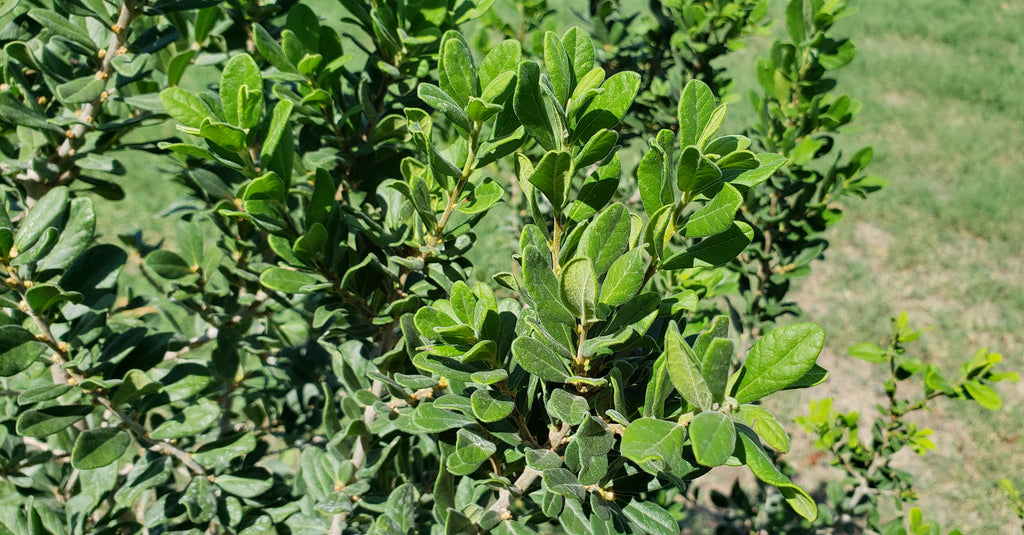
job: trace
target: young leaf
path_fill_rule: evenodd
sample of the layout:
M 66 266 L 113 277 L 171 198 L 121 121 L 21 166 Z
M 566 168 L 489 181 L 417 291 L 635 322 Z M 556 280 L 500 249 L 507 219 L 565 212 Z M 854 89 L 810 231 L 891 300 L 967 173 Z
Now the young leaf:
M 664 205 L 674 203 L 673 179 L 675 170 L 671 164 L 673 152 L 674 134 L 668 130 L 661 130 L 656 139 L 652 139 L 648 150 L 642 157 L 636 170 L 639 190 L 645 211 L 650 217 Z
M 713 402 L 713 396 L 701 373 L 697 359 L 692 350 L 682 338 L 674 321 L 669 323 L 665 336 L 665 347 L 664 352 L 668 374 L 676 389 L 687 402 L 704 410 L 710 410 Z
M 595 320 L 596 312 L 597 286 L 597 277 L 591 259 L 584 257 L 577 257 L 564 266 L 559 276 L 559 290 L 562 301 L 571 312 L 585 324 Z
M 471 118 L 459 104 L 446 92 L 439 87 L 431 84 L 420 84 L 417 91 L 419 97 L 427 104 L 443 114 L 447 119 L 467 133 L 473 130 L 473 123 Z
M 640 85 L 640 75 L 631 71 L 623 71 L 613 75 L 604 82 L 601 87 L 604 91 L 593 99 L 578 122 L 572 136 L 572 140 L 588 140 L 602 129 L 612 129 L 619 123 L 633 102 Z
M 560 212 L 567 198 L 574 171 L 570 153 L 566 151 L 548 151 L 542 158 L 533 172 L 529 177 L 529 182 L 538 188 L 545 195 L 556 210 Z
M 440 89 L 452 97 L 460 107 L 465 108 L 471 97 L 480 97 L 480 88 L 475 67 L 469 50 L 460 35 L 455 34 L 459 36 L 446 39 L 441 46 L 440 57 L 438 67 Z
M 751 427 L 768 445 L 781 453 L 788 453 L 791 444 L 790 437 L 776 416 L 769 411 L 758 405 L 744 404 L 733 412 L 733 416 Z
M 694 454 L 697 462 L 705 466 L 719 466 L 724 464 L 733 453 L 736 445 L 736 428 L 732 421 L 722 413 L 715 411 L 698 413 L 688 427 Z
M 578 27 L 574 26 L 565 32 L 562 38 L 562 44 L 571 65 L 575 81 L 581 80 L 593 69 L 596 55 L 593 43 L 587 32 Z
M 219 93 L 226 121 L 231 125 L 242 128 L 249 128 L 243 120 L 247 116 L 251 116 L 252 112 L 247 109 L 245 114 L 240 113 L 243 104 L 247 106 L 258 106 L 262 109 L 262 100 L 263 82 L 258 66 L 250 55 L 246 53 L 234 55 L 227 63 L 221 75 Z M 239 101 L 240 89 L 245 86 L 250 90 L 255 91 L 259 94 L 259 98 L 251 99 L 247 97 L 244 103 Z
M 712 118 L 715 108 L 715 98 L 710 88 L 699 80 L 693 79 L 685 86 L 678 107 L 678 119 L 682 147 L 692 146 L 701 147 L 699 143 Z
M 544 34 L 544 58 L 545 66 L 552 84 L 557 102 L 564 108 L 567 103 L 573 84 L 573 70 L 563 45 L 555 33 L 549 31 Z
M 532 61 L 524 61 L 520 63 L 515 93 L 513 99 L 513 109 L 527 133 L 537 141 L 545 150 L 550 151 L 558 149 L 560 144 L 556 139 L 551 120 L 549 107 L 544 100 L 540 86 L 540 66 Z
M 733 341 L 723 338 L 714 338 L 703 355 L 701 366 L 701 373 L 711 392 L 716 403 L 721 403 L 724 398 L 729 376 L 729 369 L 732 361 L 733 351 Z
M 479 71 L 479 79 L 481 87 L 487 87 L 501 75 L 509 72 L 515 75 L 523 58 L 520 41 L 508 39 L 503 41 L 490 50 L 484 58 Z
M 749 403 L 786 387 L 803 376 L 812 369 L 824 343 L 824 330 L 814 323 L 800 323 L 777 328 L 756 342 L 750 351 L 742 369 L 742 375 L 737 384 L 735 397 L 739 403 Z

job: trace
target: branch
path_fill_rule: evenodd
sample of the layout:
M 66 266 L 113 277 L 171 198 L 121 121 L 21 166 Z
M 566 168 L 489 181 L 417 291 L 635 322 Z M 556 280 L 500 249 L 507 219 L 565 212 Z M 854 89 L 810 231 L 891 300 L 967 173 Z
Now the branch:
M 526 465 L 524 470 L 517 479 L 513 486 L 517 489 L 517 496 L 523 494 L 542 473 Z M 508 509 L 512 496 L 512 491 L 508 489 L 502 489 L 495 503 L 490 506 L 487 510 L 498 512 L 503 519 L 512 517 Z M 557 452 L 566 436 L 572 428 L 569 425 L 563 422 L 558 430 L 553 429 L 549 431 L 549 439 L 546 447 L 552 451 Z

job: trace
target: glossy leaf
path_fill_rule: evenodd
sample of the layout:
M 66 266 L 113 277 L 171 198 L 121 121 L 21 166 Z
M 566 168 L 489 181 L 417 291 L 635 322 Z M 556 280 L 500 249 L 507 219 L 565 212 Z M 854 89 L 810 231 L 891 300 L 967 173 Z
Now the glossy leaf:
M 556 322 L 572 325 L 575 321 L 572 314 L 563 303 L 560 297 L 558 280 L 551 270 L 550 266 L 539 249 L 531 245 L 526 248 L 523 255 L 523 281 L 528 294 L 536 305 L 538 315 Z
M 479 389 L 474 391 L 470 398 L 472 405 L 473 414 L 481 421 L 486 422 L 495 422 L 503 419 L 509 415 L 514 409 L 514 402 L 511 397 L 488 390 L 483 389 Z
M 45 351 L 46 347 L 43 343 L 39 342 L 31 332 L 18 325 L 1 325 L 0 330 L 0 377 L 11 377 L 25 370 Z
M 777 468 L 760 445 L 756 437 L 750 430 L 740 425 L 738 435 L 740 448 L 737 448 L 737 454 L 742 462 L 747 465 L 758 479 L 779 488 L 788 504 L 801 516 L 812 521 L 817 518 L 817 504 L 805 491 L 796 485 Z
M 555 209 L 560 211 L 567 200 L 574 170 L 570 153 L 565 151 L 549 151 L 541 159 L 529 177 L 529 182 L 535 186 L 544 194 Z
M 172 439 L 195 435 L 205 430 L 215 423 L 220 414 L 220 408 L 214 403 L 205 399 L 201 399 L 196 403 L 188 406 L 173 419 L 166 420 L 152 431 L 151 438 L 161 440 Z
M 63 215 L 69 203 L 69 191 L 63 185 L 52 189 L 39 199 L 37 203 L 29 210 L 18 226 L 14 241 L 15 248 L 20 252 L 24 252 L 37 242 Z
M 496 452 L 497 448 L 493 443 L 476 434 L 465 429 L 458 429 L 456 447 L 452 455 L 448 457 L 446 464 L 449 471 L 456 475 L 468 475 L 473 472 L 492 455 Z
M 737 383 L 735 397 L 740 403 L 749 403 L 788 386 L 811 370 L 824 345 L 824 330 L 814 323 L 800 323 L 777 328 L 758 340 L 751 349 L 742 368 L 742 375 Z
M 633 499 L 622 511 L 636 532 L 646 533 L 652 535 L 678 535 L 680 531 L 679 524 L 669 512 L 655 502 Z
M 743 200 L 743 196 L 731 184 L 724 184 L 715 197 L 698 211 L 691 215 L 685 226 L 685 235 L 689 237 L 705 237 L 721 233 L 729 229 Z
M 623 71 L 610 76 L 601 86 L 604 92 L 594 97 L 578 122 L 573 132 L 573 140 L 585 140 L 589 139 L 602 129 L 612 129 L 619 123 L 633 102 L 640 85 L 640 75 L 631 71 Z
M 191 93 L 176 87 L 171 87 L 160 91 L 160 102 L 169 115 L 184 126 L 199 129 L 206 119 L 211 119 L 209 110 L 200 99 Z
M 145 264 L 148 268 L 153 270 L 156 274 L 166 279 L 179 279 L 195 272 L 185 259 L 175 252 L 161 249 L 153 252 L 146 256 Z

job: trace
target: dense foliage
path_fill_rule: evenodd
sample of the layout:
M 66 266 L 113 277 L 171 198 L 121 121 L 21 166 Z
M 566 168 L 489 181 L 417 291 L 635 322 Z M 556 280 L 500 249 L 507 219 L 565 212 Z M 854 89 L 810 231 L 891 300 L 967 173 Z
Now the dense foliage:
M 459 533 L 495 532 L 676 533 L 691 514 L 674 499 L 717 465 L 747 466 L 775 499 L 779 521 L 807 529 L 836 518 L 781 471 L 775 456 L 791 447 L 785 427 L 760 401 L 780 390 L 815 386 L 828 376 L 816 363 L 826 335 L 812 322 L 763 328 L 791 308 L 783 302 L 788 283 L 823 251 L 822 231 L 838 217 L 835 198 L 877 190 L 880 180 L 863 175 L 871 150 L 860 150 L 848 163 L 821 163 L 857 107 L 825 74 L 853 59 L 853 44 L 825 36 L 847 3 L 792 0 L 783 18 L 791 40 L 778 41 L 756 68 L 761 89 L 751 97 L 761 119 L 744 134 L 721 134 L 730 79 L 713 61 L 765 28 L 769 3 L 757 0 L 656 2 L 636 13 L 613 2 L 590 2 L 584 27 L 552 27 L 556 13 L 543 2 L 401 1 L 37 0 L 5 3 L 0 11 L 0 120 L 4 202 L 0 204 L 0 377 L 0 532 Z M 191 192 L 171 209 L 176 237 L 104 236 L 92 199 L 125 197 L 117 180 L 167 181 L 174 177 Z M 897 403 L 894 382 L 885 440 L 867 450 L 855 448 L 855 422 L 818 407 L 805 422 L 842 461 L 856 465 L 926 440 L 899 419 L 913 408 Z M 899 333 L 890 349 L 861 347 L 860 355 L 893 363 L 893 381 L 923 370 L 929 392 L 992 404 L 993 358 L 980 352 L 954 386 L 930 369 L 906 367 Z M 487 214 L 502 210 L 511 191 L 524 212 L 507 272 L 481 274 L 468 259 L 473 249 L 493 247 L 479 230 Z M 126 169 L 122 158 L 140 150 L 163 169 Z M 633 171 L 620 154 L 650 136 Z M 854 510 L 866 492 L 843 500 Z

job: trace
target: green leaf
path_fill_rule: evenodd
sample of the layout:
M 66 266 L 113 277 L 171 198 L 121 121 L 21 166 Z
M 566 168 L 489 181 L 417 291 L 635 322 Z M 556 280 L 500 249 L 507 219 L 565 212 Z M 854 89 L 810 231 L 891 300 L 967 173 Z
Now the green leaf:
M 963 384 L 971 399 L 975 400 L 978 404 L 987 409 L 994 410 L 999 409 L 1002 405 L 1000 397 L 994 389 L 980 381 L 971 380 Z
M 246 146 L 246 132 L 241 128 L 225 123 L 213 121 L 209 119 L 205 119 L 199 128 L 201 136 L 205 138 L 209 141 L 224 148 L 235 152 L 243 150 Z
M 582 424 L 590 412 L 589 404 L 585 398 L 571 393 L 560 388 L 553 389 L 545 407 L 547 412 L 550 416 L 570 425 L 575 426 Z
M 758 405 L 744 404 L 733 412 L 733 416 L 751 427 L 768 445 L 781 453 L 788 453 L 791 444 L 790 437 L 776 416 L 769 411 Z
M 551 121 L 549 105 L 543 100 L 540 84 L 540 66 L 534 61 L 522 61 L 519 66 L 516 88 L 513 99 L 513 110 L 528 134 L 532 137 L 547 151 L 557 150 L 561 144 L 556 138 Z
M 305 287 L 314 285 L 324 282 L 320 278 L 312 274 L 279 267 L 272 267 L 263 272 L 260 276 L 260 282 L 266 287 L 275 290 L 290 294 L 299 293 L 308 293 L 313 290 L 306 290 Z
M 673 219 L 674 213 L 674 205 L 664 205 L 658 211 L 651 215 L 644 230 L 644 241 L 655 260 L 663 258 L 667 246 L 675 230 Z
M 619 123 L 633 102 L 639 88 L 641 78 L 639 74 L 631 71 L 623 71 L 613 75 L 603 82 L 601 87 L 604 91 L 593 99 L 578 122 L 572 136 L 573 140 L 588 140 L 602 129 L 612 129 Z
M 733 341 L 723 338 L 715 338 L 710 343 L 707 349 L 703 354 L 701 365 L 701 373 L 711 392 L 716 403 L 721 403 L 725 395 L 733 353 Z
M 651 216 L 664 206 L 675 202 L 675 195 L 672 186 L 675 170 L 672 165 L 674 134 L 668 130 L 661 130 L 656 138 L 651 140 L 649 148 L 641 158 L 636 171 L 639 189 L 645 212 Z
M 465 429 L 458 429 L 455 450 L 447 459 L 446 463 L 448 470 L 455 475 L 469 475 L 497 451 L 496 445 L 480 436 Z
M 256 498 L 273 488 L 274 478 L 264 467 L 252 466 L 230 474 L 217 476 L 214 484 L 230 494 L 245 498 Z
M 459 413 L 434 407 L 432 403 L 424 403 L 417 406 L 413 413 L 412 420 L 413 424 L 424 432 L 433 433 L 438 433 L 450 429 L 468 427 L 477 424 L 474 419 Z
M 679 103 L 678 110 L 679 129 L 681 138 L 681 146 L 685 147 L 689 146 L 702 147 L 700 141 L 711 123 L 715 109 L 715 98 L 710 88 L 702 81 L 694 79 L 685 86 Z
M 40 313 L 45 313 L 52 308 L 63 304 L 69 302 L 77 303 L 82 301 L 82 295 L 76 292 L 65 292 L 55 284 L 35 284 L 25 292 L 25 301 L 33 311 Z
M 590 259 L 585 257 L 580 257 L 572 260 L 563 267 L 559 277 L 559 293 L 562 301 L 570 311 L 584 323 L 588 323 L 596 319 L 597 277 Z
M 92 407 L 81 405 L 61 405 L 26 411 L 17 418 L 16 431 L 19 435 L 40 438 L 65 430 L 92 412 Z
M 741 447 L 735 449 L 738 458 L 750 468 L 754 475 L 764 482 L 779 488 L 788 504 L 801 516 L 811 521 L 817 519 L 817 506 L 813 499 L 802 489 L 793 483 L 777 468 L 762 448 L 753 432 L 743 426 L 739 426 L 738 436 Z
M 473 392 L 471 396 L 472 410 L 477 419 L 484 422 L 495 422 L 503 419 L 509 415 L 514 409 L 514 401 L 507 395 L 483 389 L 478 389 Z
M 724 184 L 715 197 L 704 206 L 690 216 L 685 225 L 685 235 L 689 237 L 705 237 L 721 233 L 729 229 L 735 217 L 737 211 L 743 202 L 743 197 L 736 188 L 729 184 Z
M 469 214 L 476 214 L 485 212 L 500 202 L 505 193 L 500 184 L 490 177 L 486 177 L 483 181 L 472 188 L 467 197 L 462 200 L 457 206 L 457 210 L 462 213 Z
M 521 45 L 519 41 L 509 39 L 503 41 L 492 48 L 484 58 L 479 71 L 479 80 L 481 87 L 487 87 L 502 74 L 510 72 L 514 74 L 518 71 L 522 56 Z
M 549 31 L 544 34 L 543 44 L 544 60 L 549 78 L 552 84 L 557 102 L 564 107 L 567 103 L 573 84 L 573 71 L 568 57 L 561 41 L 555 33 Z
M 78 436 L 73 447 L 71 457 L 71 463 L 74 468 L 81 470 L 89 470 L 103 467 L 108 465 L 120 458 L 131 444 L 132 440 L 128 433 L 115 427 L 104 427 L 93 429 L 88 429 Z
M 200 128 L 204 121 L 212 118 L 208 109 L 200 99 L 191 93 L 177 87 L 171 87 L 160 91 L 160 102 L 169 115 L 183 125 L 190 128 Z
M 280 71 L 288 73 L 296 73 L 298 72 L 295 66 L 289 59 L 280 45 L 267 31 L 263 26 L 257 23 L 252 23 L 254 41 L 257 49 L 262 57 Z
M 607 129 L 602 129 L 589 139 L 574 160 L 574 167 L 578 169 L 582 169 L 601 161 L 615 148 L 618 140 L 618 133 Z
M 30 388 L 23 391 L 17 397 L 17 403 L 20 405 L 30 405 L 59 398 L 73 389 L 74 387 L 66 384 L 62 385 L 56 385 L 51 384 Z M 6 433 L 6 428 L 0 432 L 0 434 Z
M 636 248 L 621 256 L 613 262 L 601 287 L 599 302 L 615 307 L 626 302 L 636 294 L 642 288 L 645 271 L 645 264 L 641 248 Z
M 694 146 L 686 146 L 679 159 L 677 170 L 677 186 L 687 199 L 692 198 L 719 182 L 722 177 L 722 172 L 717 165 L 705 156 Z
M 440 89 L 451 97 L 460 107 L 465 108 L 469 102 L 470 97 L 480 97 L 480 91 L 476 70 L 470 51 L 459 34 L 454 34 L 458 37 L 449 38 L 443 41 L 439 56 L 438 71 Z
M 733 453 L 736 445 L 736 430 L 732 421 L 722 413 L 715 411 L 698 413 L 688 427 L 695 457 L 697 462 L 705 466 L 719 466 L 724 464 Z
M 177 414 L 171 419 L 165 421 L 152 431 L 151 437 L 156 440 L 162 440 L 173 439 L 196 435 L 204 431 L 216 422 L 221 413 L 220 407 L 215 403 L 202 397 L 197 403 L 186 406 L 183 411 Z
M 628 248 L 631 229 L 629 213 L 621 203 L 615 203 L 610 206 L 600 213 L 584 230 L 577 247 L 576 256 L 592 259 L 594 269 L 598 277 L 604 275 L 614 261 L 620 258 Z
M 548 344 L 526 336 L 516 338 L 511 345 L 513 356 L 517 364 L 529 373 L 547 381 L 564 382 L 570 375 L 565 362 Z
M 679 524 L 671 514 L 661 506 L 651 501 L 642 501 L 634 498 L 622 511 L 629 520 L 634 529 L 634 533 L 644 533 L 652 535 L 678 535 L 680 531 Z
M 0 377 L 11 377 L 27 369 L 45 350 L 47 346 L 37 340 L 31 332 L 18 325 L 0 325 Z
M 87 248 L 95 233 L 96 218 L 91 199 L 82 197 L 71 200 L 66 223 L 56 243 L 48 255 L 40 262 L 38 267 L 39 271 L 56 270 L 62 270 L 68 267 Z
M 146 266 L 165 279 L 175 280 L 195 273 L 192 266 L 189 265 L 187 261 L 178 254 L 171 251 L 161 249 L 148 254 L 145 261 Z
M 461 106 L 447 93 L 437 86 L 430 84 L 420 84 L 417 91 L 419 98 L 439 112 L 443 114 L 448 120 L 466 132 L 472 131 L 473 127 L 473 121 Z
M 749 353 L 742 369 L 742 375 L 737 384 L 735 397 L 739 403 L 749 403 L 786 387 L 803 376 L 812 369 L 824 343 L 824 330 L 814 323 L 800 323 L 777 328 L 756 342 Z
M 115 405 L 120 405 L 128 403 L 146 395 L 160 391 L 162 387 L 159 383 L 153 380 L 142 370 L 136 369 L 132 369 L 127 372 L 124 377 L 122 383 L 115 392 L 112 400 Z
M 680 462 L 684 437 L 686 428 L 678 423 L 650 418 L 640 418 L 629 424 L 622 436 L 620 450 L 621 454 L 639 465 L 649 472 L 656 473 L 663 470 L 669 471 Z
M 566 151 L 548 151 L 542 158 L 528 179 L 530 183 L 537 187 L 547 198 L 555 209 L 560 212 L 567 199 L 574 172 L 571 155 Z
M 709 237 L 662 261 L 660 267 L 663 270 L 687 269 L 693 267 L 716 267 L 729 262 L 742 252 L 753 239 L 753 229 L 744 222 L 733 222 L 730 228 L 723 232 Z
M 530 298 L 536 306 L 537 313 L 541 318 L 569 325 L 575 325 L 575 319 L 569 310 L 563 305 L 559 291 L 559 282 L 541 251 L 533 245 L 528 245 L 524 251 L 522 264 L 524 285 Z
M 81 104 L 93 101 L 100 97 L 106 86 L 105 80 L 98 78 L 94 75 L 88 75 L 59 85 L 54 89 L 62 104 L 68 105 L 77 104 Z
M 591 39 L 585 30 L 574 26 L 565 32 L 562 38 L 562 44 L 571 65 L 574 76 L 574 80 L 581 80 L 593 69 L 596 56 L 595 48 Z
M 848 354 L 853 357 L 872 363 L 881 363 L 888 361 L 888 355 L 886 350 L 873 343 L 867 342 L 854 345 L 848 349 Z
M 807 18 L 806 11 L 810 8 L 805 0 L 790 0 L 786 7 L 785 18 L 787 28 L 795 44 L 801 44 L 807 37 Z
M 698 407 L 703 410 L 710 410 L 713 402 L 713 396 L 701 373 L 697 359 L 689 345 L 682 339 L 675 321 L 669 323 L 665 336 L 665 347 L 664 352 L 668 374 L 675 388 L 687 402 Z
M 14 243 L 17 251 L 23 252 L 30 248 L 51 227 L 55 226 L 57 222 L 64 214 L 69 202 L 69 192 L 66 186 L 60 186 L 50 190 L 32 207 L 24 217 L 18 227 Z
M 246 455 L 256 449 L 257 442 L 253 434 L 248 432 L 240 432 L 203 445 L 193 454 L 193 458 L 201 465 L 209 467 L 227 467 L 232 459 Z
M 231 57 L 226 64 L 220 78 L 219 93 L 226 121 L 231 125 L 244 129 L 255 125 L 251 118 L 254 112 L 257 120 L 262 109 L 262 100 L 263 80 L 258 66 L 252 57 L 245 52 Z M 240 100 L 240 95 L 248 93 L 241 91 L 243 87 L 256 92 L 258 96 L 254 98 L 246 96 L 244 101 Z M 256 111 L 248 108 L 258 108 Z
M 33 9 L 28 12 L 29 17 L 37 21 L 48 30 L 55 34 L 66 38 L 85 47 L 91 53 L 97 51 L 97 45 L 90 37 L 88 31 L 76 25 L 70 20 L 54 11 L 46 9 Z
M 760 165 L 756 168 L 745 171 L 729 182 L 735 185 L 741 185 L 751 188 L 760 184 L 767 180 L 780 168 L 787 162 L 787 157 L 773 153 L 763 153 L 756 155 Z
M 549 491 L 568 498 L 573 498 L 578 501 L 582 501 L 586 495 L 585 489 L 574 474 L 568 470 L 563 468 L 554 468 L 542 471 L 542 478 L 543 486 Z
M 64 129 L 57 125 L 47 121 L 47 117 L 41 113 L 27 106 L 21 102 L 8 90 L 6 91 L 0 91 L 0 118 L 8 122 L 18 125 L 40 130 L 48 130 L 60 134 L 64 134 Z

